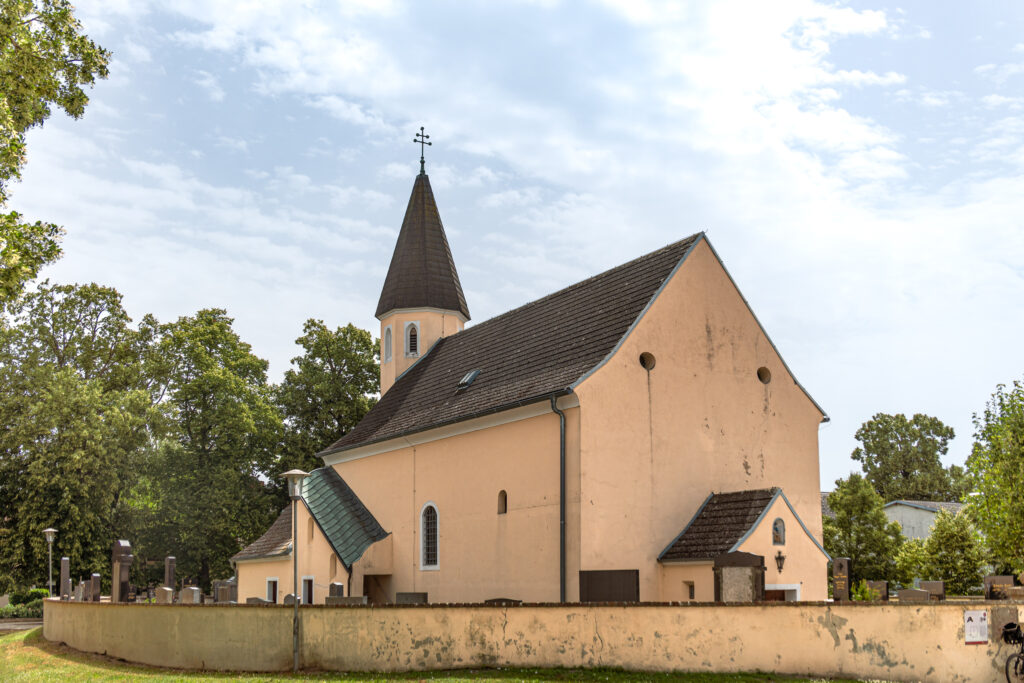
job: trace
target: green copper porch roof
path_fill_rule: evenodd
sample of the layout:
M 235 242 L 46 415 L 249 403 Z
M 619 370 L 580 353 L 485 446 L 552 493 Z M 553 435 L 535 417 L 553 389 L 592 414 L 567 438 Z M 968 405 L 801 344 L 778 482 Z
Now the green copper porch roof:
M 360 558 L 369 546 L 388 535 L 354 492 L 332 467 L 324 467 L 313 471 L 303 482 L 303 500 L 320 529 L 337 555 L 348 569 Z

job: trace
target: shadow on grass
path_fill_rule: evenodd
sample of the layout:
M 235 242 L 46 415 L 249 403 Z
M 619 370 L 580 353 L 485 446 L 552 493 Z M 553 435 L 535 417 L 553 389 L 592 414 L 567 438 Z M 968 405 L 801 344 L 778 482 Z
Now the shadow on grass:
M 623 683 L 649 682 L 722 683 L 776 683 L 813 680 L 768 674 L 734 674 L 637 672 L 613 669 L 475 669 L 387 674 L 305 671 L 298 674 L 284 673 L 245 673 L 167 669 L 140 665 L 101 655 L 85 653 L 66 646 L 44 640 L 41 627 L 32 630 L 0 637 L 0 673 L 12 674 L 19 680 L 111 680 L 142 679 L 170 681 L 202 681 L 225 680 L 273 681 L 284 680 L 346 681 L 354 683 L 374 683 L 380 681 L 422 681 L 443 680 L 451 683 L 475 681 L 503 681 L 550 682 L 561 681 Z

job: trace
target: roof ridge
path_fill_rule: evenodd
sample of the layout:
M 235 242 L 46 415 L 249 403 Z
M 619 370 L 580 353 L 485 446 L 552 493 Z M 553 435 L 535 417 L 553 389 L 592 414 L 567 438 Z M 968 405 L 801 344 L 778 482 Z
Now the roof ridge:
M 514 308 L 494 316 L 446 337 L 446 338 L 465 337 L 470 331 L 479 329 L 491 323 L 498 321 L 532 306 L 541 304 L 555 297 L 575 289 L 579 289 L 592 282 L 620 270 L 624 270 L 635 265 L 639 262 L 678 247 L 685 242 L 696 238 L 705 233 L 701 231 L 652 251 L 637 257 L 629 261 L 610 268 L 536 299 L 529 301 Z

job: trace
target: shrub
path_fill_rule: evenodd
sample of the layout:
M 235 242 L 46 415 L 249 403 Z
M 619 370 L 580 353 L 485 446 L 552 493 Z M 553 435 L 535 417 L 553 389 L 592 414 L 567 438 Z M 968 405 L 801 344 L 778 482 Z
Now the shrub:
M 9 596 L 10 605 L 21 605 L 29 603 L 36 600 L 40 600 L 49 597 L 49 593 L 47 589 L 39 588 L 34 588 L 23 592 L 19 591 L 14 592 Z
M 41 618 L 43 610 L 41 599 L 37 599 L 30 602 L 13 605 L 13 604 L 6 607 L 0 608 L 0 619 L 9 618 Z

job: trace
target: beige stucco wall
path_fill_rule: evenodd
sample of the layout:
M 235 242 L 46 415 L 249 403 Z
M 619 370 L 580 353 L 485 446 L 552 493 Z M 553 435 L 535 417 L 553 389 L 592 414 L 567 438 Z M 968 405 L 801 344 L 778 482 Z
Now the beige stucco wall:
M 336 559 L 330 546 L 304 504 L 300 503 L 297 509 L 299 540 L 298 573 L 300 585 L 304 578 L 312 577 L 314 582 L 313 604 L 323 604 L 329 592 L 329 584 L 334 581 L 346 584 L 346 594 L 348 594 L 348 575 L 342 563 Z M 249 597 L 267 598 L 267 578 L 278 577 L 278 602 L 283 602 L 284 596 L 293 592 L 293 566 L 291 554 L 267 560 L 236 562 L 239 602 L 243 602 Z
M 607 362 L 576 388 L 580 403 L 581 519 L 581 565 L 583 570 L 640 569 L 640 600 L 658 600 L 661 573 L 656 556 L 682 530 L 709 493 L 780 486 L 814 535 L 821 538 L 817 433 L 822 414 L 792 378 L 706 242 L 697 245 L 618 350 Z M 805 570 L 820 583 L 807 595 L 824 596 L 825 578 L 818 563 Z M 648 373 L 637 360 L 644 351 L 656 356 L 655 368 Z M 771 383 L 763 385 L 755 374 L 762 365 L 771 371 Z
M 559 597 L 559 419 L 554 413 L 546 412 L 538 416 L 336 464 L 336 469 L 393 538 L 389 600 L 398 592 L 427 592 L 431 602 L 472 602 L 501 597 L 531 601 L 557 601 Z M 422 509 L 430 501 L 438 509 L 439 569 L 421 569 L 419 520 Z M 578 506 L 578 409 L 566 410 L 568 463 L 570 487 L 567 507 Z M 568 516 L 569 575 L 575 583 L 578 566 L 578 511 Z M 362 595 L 364 575 L 376 573 L 367 560 L 354 564 L 353 595 Z M 497 514 L 498 493 L 507 492 L 508 513 Z
M 381 392 L 386 392 L 393 384 L 396 378 L 427 352 L 440 337 L 452 335 L 464 328 L 464 322 L 461 316 L 455 312 L 424 308 L 422 309 L 399 309 L 391 312 L 381 319 Z M 407 322 L 415 322 L 419 324 L 418 354 L 408 357 L 405 352 L 405 331 Z M 392 330 L 393 347 L 391 360 L 385 363 L 383 343 L 385 331 L 390 326 Z
M 767 589 L 800 586 L 797 599 L 807 601 L 818 601 L 827 599 L 827 557 L 802 528 L 783 499 L 779 496 L 770 507 L 759 524 L 737 550 L 764 556 L 766 565 L 765 582 Z M 772 537 L 772 526 L 775 519 L 782 519 L 785 526 L 785 545 L 774 545 Z M 775 556 L 780 550 L 785 558 L 782 573 L 778 570 Z
M 694 602 L 710 602 L 714 600 L 714 582 L 713 565 L 710 561 L 701 563 L 660 564 L 660 576 L 659 593 L 661 600 L 676 602 L 689 602 L 689 596 L 686 583 L 694 583 Z
M 426 607 L 346 608 L 300 607 L 301 662 L 304 669 L 399 671 L 477 667 L 621 667 L 634 670 L 755 671 L 907 681 L 1002 681 L 1002 663 L 1013 649 L 994 641 L 1002 620 L 1017 620 L 1017 606 L 1005 603 L 893 605 L 776 603 L 755 605 L 619 606 Z M 151 665 L 191 668 L 278 671 L 290 669 L 292 608 L 280 606 L 173 606 L 45 602 L 44 637 L 78 649 Z M 994 623 L 989 644 L 964 645 L 963 613 L 965 609 L 987 609 Z

